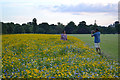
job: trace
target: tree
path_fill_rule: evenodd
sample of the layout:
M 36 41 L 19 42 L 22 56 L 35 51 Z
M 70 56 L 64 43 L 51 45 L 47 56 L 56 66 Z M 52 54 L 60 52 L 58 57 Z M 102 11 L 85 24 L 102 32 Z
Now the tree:
M 10 22 L 12 23 L 7 23 L 7 32 L 8 34 L 12 34 L 14 30 L 14 23 Z
M 22 24 L 23 32 L 26 33 L 32 33 L 32 26 L 29 24 Z
M 25 33 L 34 33 L 32 32 L 37 33 L 52 34 L 59 34 L 63 32 L 65 29 L 66 33 L 71 34 L 77 33 L 78 34 L 88 34 L 92 31 L 90 30 L 95 30 L 96 28 L 100 30 L 101 33 L 105 34 L 109 34 L 120 33 L 120 26 L 119 21 L 116 21 L 114 24 L 114 26 L 111 26 L 111 25 L 107 27 L 103 26 L 98 26 L 96 23 L 96 20 L 95 23 L 95 24 L 91 25 L 93 24 L 89 25 L 88 24 L 87 26 L 85 21 L 79 22 L 78 26 L 77 27 L 73 21 L 70 22 L 65 26 L 61 23 L 59 21 L 57 25 L 52 24 L 50 25 L 46 22 L 42 23 L 38 25 L 37 26 L 37 21 L 35 17 L 32 22 L 24 23 L 22 25 L 18 24 L 14 24 L 13 22 L 9 23 L 6 23 L 0 22 L 2 25 L 2 33 L 5 34 L 10 34 Z
M 57 25 L 52 24 L 48 26 L 50 27 L 50 28 L 48 33 L 52 34 L 56 34 L 57 33 L 56 29 Z
M 65 30 L 67 34 L 71 34 L 74 33 L 77 28 L 74 22 L 72 21 L 70 22 L 66 25 Z
M 7 24 L 6 24 L 2 22 L 2 34 L 7 34 L 8 33 L 7 30 Z
M 87 26 L 85 21 L 83 21 L 79 23 L 78 26 L 77 33 L 82 34 L 89 34 L 90 32 L 90 28 Z
M 64 30 L 64 25 L 62 23 L 58 22 L 58 24 L 55 28 L 56 32 L 58 33 L 62 33 Z
M 2 22 L 0 20 L 0 36 L 2 33 Z
M 39 24 L 40 29 L 41 29 L 45 30 L 43 31 L 45 34 L 49 32 L 50 27 L 48 23 L 44 22 L 45 23 Z
M 120 24 L 116 24 L 115 27 L 118 34 L 120 34 Z
M 2 33 L 5 34 L 10 34 L 14 33 L 14 23 L 10 22 L 12 23 L 3 23 L 2 21 Z
M 33 33 L 36 33 L 37 21 L 37 20 L 38 19 L 34 18 L 32 23 L 33 25 Z
M 15 24 L 14 33 L 17 33 L 15 34 L 19 33 L 23 33 L 24 31 L 23 32 L 23 27 L 19 24 Z

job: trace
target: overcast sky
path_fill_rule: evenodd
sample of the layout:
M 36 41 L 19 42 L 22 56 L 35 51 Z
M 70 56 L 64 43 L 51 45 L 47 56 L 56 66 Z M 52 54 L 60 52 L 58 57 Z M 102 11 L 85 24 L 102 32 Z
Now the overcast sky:
M 37 18 L 37 22 L 38 24 L 43 22 L 47 22 L 50 24 L 57 24 L 57 22 L 60 22 L 64 24 L 65 25 L 71 21 L 74 21 L 77 26 L 80 21 L 86 21 L 87 23 L 87 25 L 92 24 L 94 24 L 95 19 L 96 20 L 98 25 L 107 26 L 110 24 L 113 24 L 117 19 L 118 21 L 118 1 L 120 0 L 0 0 L 0 20 L 3 22 L 9 22 L 20 23 L 20 24 L 24 23 L 31 22 L 33 18 Z

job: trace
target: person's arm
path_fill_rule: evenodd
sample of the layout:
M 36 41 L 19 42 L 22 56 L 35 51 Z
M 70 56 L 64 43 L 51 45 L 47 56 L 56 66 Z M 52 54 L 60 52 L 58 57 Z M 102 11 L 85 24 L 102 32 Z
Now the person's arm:
M 66 41 L 67 39 L 67 33 L 66 35 Z
M 91 33 L 91 37 L 93 37 L 94 36 L 92 31 Z
M 91 32 L 91 37 L 95 36 L 95 31 L 93 29 Z

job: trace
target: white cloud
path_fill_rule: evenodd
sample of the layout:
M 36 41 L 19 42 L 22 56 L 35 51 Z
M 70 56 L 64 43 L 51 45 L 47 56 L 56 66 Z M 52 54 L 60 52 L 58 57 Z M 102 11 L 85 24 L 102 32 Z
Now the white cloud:
M 71 4 L 75 5 L 80 3 L 84 3 L 93 4 L 100 3 L 104 4 L 109 3 L 118 3 L 119 0 L 1 0 L 1 2 L 7 2 L 5 3 L 10 2 L 16 2 L 21 3 L 19 2 L 30 3 L 37 3 L 42 4 L 40 3 L 49 4 L 65 4 L 68 5 L 66 4 L 70 5 L 68 4 L 72 5 Z
M 116 12 L 115 14 L 113 13 L 112 15 L 112 11 L 109 13 L 111 11 L 109 10 L 108 9 L 107 12 L 102 11 L 104 7 L 105 7 L 107 9 L 106 5 L 107 6 L 109 4 L 117 4 L 118 0 L 98 0 L 79 0 L 1 0 L 0 4 L 2 4 L 2 11 L 3 15 L 2 16 L 2 21 L 7 22 L 24 23 L 31 21 L 34 17 L 37 18 L 38 22 L 39 23 L 44 22 L 48 22 L 50 24 L 57 24 L 57 22 L 62 22 L 60 23 L 66 24 L 71 21 L 73 21 L 77 24 L 76 25 L 81 21 L 83 21 L 83 20 L 87 22 L 87 24 L 93 24 L 95 19 L 99 25 L 108 25 L 115 21 L 117 19 Z M 83 11 L 80 10 L 78 5 L 83 3 L 87 5 L 85 5 L 87 11 L 86 12 L 84 8 Z M 91 8 L 95 8 L 97 4 L 101 4 L 100 6 L 103 6 L 100 11 L 100 7 L 98 6 L 98 8 L 96 10 L 92 9 L 87 10 L 87 9 L 91 7 Z M 63 6 L 67 9 L 66 10 L 65 13 L 60 7 Z M 117 9 L 115 7 L 110 8 L 110 6 L 108 6 L 111 10 L 113 10 Z M 91 6 L 86 6 L 88 5 L 93 5 Z M 75 9 L 78 8 L 78 11 Z M 59 11 L 60 9 L 62 10 L 60 11 Z M 93 11 L 94 13 L 94 14 L 92 13 Z M 70 11 L 71 9 L 71 13 Z
M 88 4 L 82 3 L 74 6 L 72 5 L 67 6 L 69 5 L 64 5 L 56 6 L 56 11 L 65 12 L 117 12 L 118 10 L 118 4 L 109 4 L 105 5 L 101 4 Z

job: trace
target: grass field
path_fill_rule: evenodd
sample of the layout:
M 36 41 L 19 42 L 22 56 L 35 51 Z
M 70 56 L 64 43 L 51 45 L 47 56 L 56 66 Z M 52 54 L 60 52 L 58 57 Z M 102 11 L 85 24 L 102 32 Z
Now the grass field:
M 101 34 L 101 44 L 100 45 L 103 52 L 105 56 L 107 56 L 112 59 L 118 60 L 118 34 Z M 74 36 L 85 42 L 88 46 L 89 44 L 89 47 L 93 47 L 94 49 L 94 38 L 91 37 L 91 34 L 70 34 L 70 36 Z
M 60 40 L 60 35 L 40 34 L 17 34 L 11 35 L 13 34 L 9 35 L 3 35 L 2 38 L 2 78 L 118 78 L 119 75 L 118 70 L 120 67 L 118 67 L 118 62 L 114 60 L 111 60 L 103 56 L 103 57 L 98 54 L 94 51 L 94 49 L 88 47 L 84 42 L 77 38 L 72 36 L 68 36 L 68 40 L 66 41 Z

